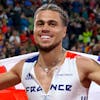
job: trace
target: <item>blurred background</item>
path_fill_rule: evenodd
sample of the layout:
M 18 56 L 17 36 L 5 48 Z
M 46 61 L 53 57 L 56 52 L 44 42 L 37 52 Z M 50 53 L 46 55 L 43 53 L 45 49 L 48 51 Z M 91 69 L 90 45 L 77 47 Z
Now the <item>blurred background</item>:
M 0 59 L 2 59 L 20 55 L 38 51 L 38 50 L 35 44 L 34 37 L 34 31 L 33 33 L 34 25 L 33 21 L 34 23 L 33 17 L 34 19 L 34 13 L 38 7 L 39 7 L 43 4 L 52 2 L 58 5 L 68 13 L 69 19 L 68 26 L 68 30 L 66 34 L 66 36 L 63 41 L 63 46 L 65 49 L 80 52 L 90 54 L 99 55 L 100 57 L 100 1 L 98 0 L 0 0 Z

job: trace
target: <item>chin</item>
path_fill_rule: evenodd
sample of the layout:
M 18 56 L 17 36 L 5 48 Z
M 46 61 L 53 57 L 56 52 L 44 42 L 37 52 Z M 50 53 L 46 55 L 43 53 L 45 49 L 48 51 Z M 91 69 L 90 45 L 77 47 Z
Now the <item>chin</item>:
M 51 51 L 60 45 L 60 42 L 57 43 L 52 45 L 46 46 L 42 46 L 38 44 L 37 45 L 38 49 L 41 51 L 50 52 Z
M 40 51 L 43 51 L 48 52 L 52 50 L 54 48 L 51 46 L 38 46 L 40 45 L 37 46 Z

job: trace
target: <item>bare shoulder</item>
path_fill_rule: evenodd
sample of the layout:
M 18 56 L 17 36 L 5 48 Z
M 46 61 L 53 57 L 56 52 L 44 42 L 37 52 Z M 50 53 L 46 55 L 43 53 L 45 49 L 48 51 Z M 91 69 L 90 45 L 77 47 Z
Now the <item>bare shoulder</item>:
M 76 59 L 76 61 L 78 68 L 83 70 L 83 71 L 88 73 L 99 69 L 100 71 L 100 64 L 95 61 L 94 60 L 87 57 L 81 56 L 77 56 Z

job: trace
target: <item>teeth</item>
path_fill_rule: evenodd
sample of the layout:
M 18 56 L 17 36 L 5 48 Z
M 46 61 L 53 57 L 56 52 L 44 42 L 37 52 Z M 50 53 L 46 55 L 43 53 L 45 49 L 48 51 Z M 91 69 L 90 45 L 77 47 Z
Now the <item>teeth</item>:
M 50 38 L 50 36 L 41 36 L 42 39 L 46 39 Z

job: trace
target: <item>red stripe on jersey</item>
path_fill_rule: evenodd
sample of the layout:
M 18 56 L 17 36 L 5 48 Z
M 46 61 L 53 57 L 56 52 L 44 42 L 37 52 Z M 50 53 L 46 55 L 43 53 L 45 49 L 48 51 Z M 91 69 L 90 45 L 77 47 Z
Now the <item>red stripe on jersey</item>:
M 68 51 L 66 53 L 66 58 L 72 58 L 70 59 L 77 57 L 75 56 L 80 56 L 78 54 Z

